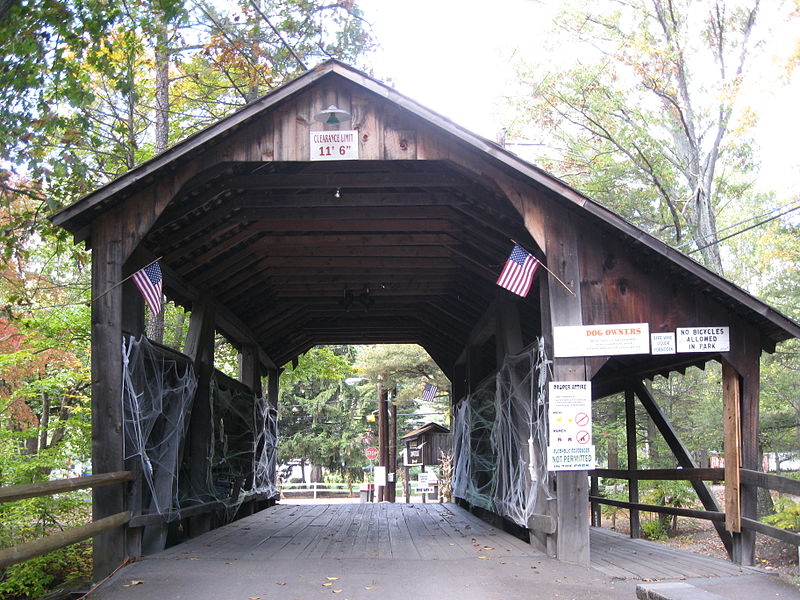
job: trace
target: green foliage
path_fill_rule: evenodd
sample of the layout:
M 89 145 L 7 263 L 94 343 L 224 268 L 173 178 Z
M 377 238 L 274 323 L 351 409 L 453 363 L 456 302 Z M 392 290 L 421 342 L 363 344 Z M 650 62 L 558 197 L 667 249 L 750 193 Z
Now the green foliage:
M 669 533 L 667 528 L 663 522 L 659 519 L 652 520 L 643 520 L 640 525 L 642 537 L 649 540 L 657 540 L 669 537 Z
M 645 503 L 674 508 L 694 507 L 697 496 L 693 489 L 686 481 L 641 481 L 640 486 L 640 496 Z M 675 532 L 677 527 L 677 516 L 659 513 L 658 520 L 666 534 L 671 534 Z
M 785 496 L 779 496 L 775 503 L 775 513 L 762 518 L 762 521 L 779 528 L 794 532 L 800 532 L 800 502 L 796 502 Z
M 87 541 L 60 549 L 42 556 L 8 567 L 5 572 L 4 577 L 0 582 L 0 597 L 9 600 L 22 600 L 41 597 L 56 586 L 71 580 L 88 581 L 91 575 L 91 542 Z

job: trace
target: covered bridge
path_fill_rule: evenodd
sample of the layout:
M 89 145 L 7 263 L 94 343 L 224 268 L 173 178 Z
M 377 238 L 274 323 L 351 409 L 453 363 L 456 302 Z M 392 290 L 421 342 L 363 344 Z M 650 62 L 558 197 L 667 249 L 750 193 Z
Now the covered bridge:
M 758 470 L 759 355 L 781 341 L 800 335 L 798 324 L 544 172 L 345 64 L 330 60 L 81 199 L 53 218 L 92 249 L 92 372 L 94 473 L 133 470 L 136 479 L 128 486 L 103 487 L 94 491 L 94 518 L 132 510 L 131 521 L 95 539 L 96 571 L 108 572 L 127 556 L 161 549 L 176 530 L 192 536 L 220 522 L 220 511 L 249 511 L 266 506 L 274 495 L 274 418 L 281 367 L 317 344 L 414 343 L 422 345 L 450 378 L 455 405 L 456 497 L 530 529 L 532 542 L 563 559 L 588 564 L 590 524 L 587 471 L 546 471 L 546 381 L 591 381 L 594 398 L 625 391 L 631 407 L 636 394 L 662 430 L 683 467 L 692 463 L 641 381 L 715 359 L 723 363 L 729 464 Z M 612 356 L 570 352 L 554 358 L 553 335 L 558 326 L 646 323 L 651 334 L 687 327 L 728 327 L 730 347 L 655 354 L 648 349 Z M 142 340 L 145 305 L 131 282 L 119 282 L 159 258 L 165 295 L 192 312 L 184 355 Z M 755 512 L 755 487 L 739 486 L 738 477 L 728 483 L 728 522 L 717 524 L 732 553 L 740 562 L 752 562 L 754 533 L 741 524 Z M 570 291 L 541 269 L 526 299 L 500 288 L 494 283 L 514 243 L 527 247 Z M 225 378 L 213 368 L 214 333 L 222 333 L 240 352 L 240 381 Z M 504 427 L 500 447 L 486 434 L 494 427 Z M 712 503 L 701 481 L 695 482 L 702 499 Z

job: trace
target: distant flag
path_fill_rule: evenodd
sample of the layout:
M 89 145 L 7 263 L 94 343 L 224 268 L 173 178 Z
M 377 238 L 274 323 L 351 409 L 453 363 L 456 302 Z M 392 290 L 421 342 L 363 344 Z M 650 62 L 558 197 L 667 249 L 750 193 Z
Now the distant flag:
M 422 399 L 427 402 L 432 402 L 439 388 L 435 385 L 431 384 L 426 384 L 423 391 L 422 395 Z
M 161 311 L 162 305 L 162 274 L 159 262 L 156 261 L 133 274 L 132 279 L 147 303 L 152 314 L 156 315 Z
M 534 275 L 540 263 L 539 261 L 523 248 L 516 243 L 497 281 L 498 285 L 520 296 L 525 297 L 528 295 Z

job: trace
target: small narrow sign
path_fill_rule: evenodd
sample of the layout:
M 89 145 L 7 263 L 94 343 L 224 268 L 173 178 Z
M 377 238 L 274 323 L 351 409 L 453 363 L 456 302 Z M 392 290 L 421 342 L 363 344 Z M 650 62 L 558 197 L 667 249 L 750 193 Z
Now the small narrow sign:
M 651 333 L 651 353 L 654 355 L 667 355 L 676 353 L 676 348 L 675 333 L 671 332 L 664 332 L 662 333 Z

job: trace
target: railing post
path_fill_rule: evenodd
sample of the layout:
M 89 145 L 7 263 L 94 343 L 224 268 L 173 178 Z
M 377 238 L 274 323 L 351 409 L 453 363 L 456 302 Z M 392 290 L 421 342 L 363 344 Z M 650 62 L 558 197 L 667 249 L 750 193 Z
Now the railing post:
M 638 480 L 633 473 L 638 469 L 638 463 L 636 431 L 635 398 L 633 390 L 629 386 L 625 391 L 626 440 L 627 456 L 627 468 L 629 473 L 628 482 L 628 492 L 629 502 L 639 504 L 639 487 Z M 639 510 L 631 508 L 629 512 L 630 534 L 631 538 L 641 538 L 640 517 Z

